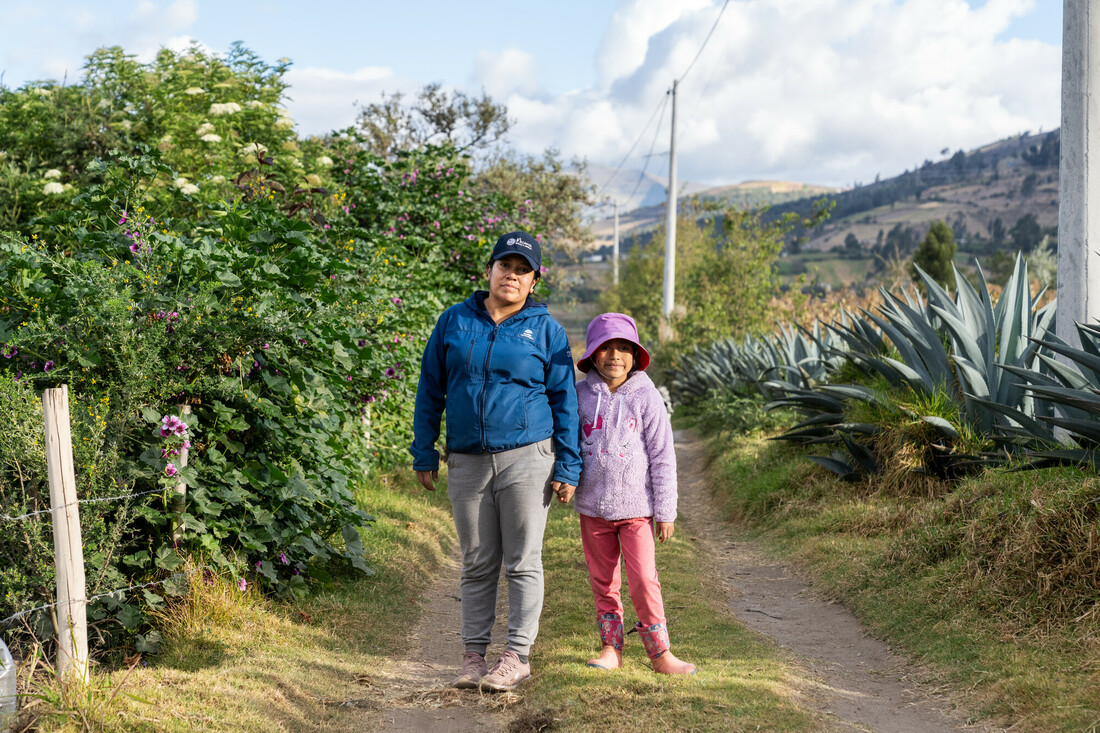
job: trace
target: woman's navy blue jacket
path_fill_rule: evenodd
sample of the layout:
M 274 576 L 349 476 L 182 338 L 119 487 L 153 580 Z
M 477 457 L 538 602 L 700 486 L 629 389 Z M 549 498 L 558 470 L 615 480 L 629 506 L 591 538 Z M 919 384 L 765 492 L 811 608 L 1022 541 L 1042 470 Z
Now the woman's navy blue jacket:
M 523 309 L 496 325 L 483 305 L 488 291 L 478 291 L 463 302 L 447 309 L 439 318 L 424 351 L 416 397 L 411 450 L 414 470 L 437 471 L 440 456 L 434 445 L 439 437 L 441 418 L 446 409 L 446 445 L 449 452 L 464 453 L 501 452 L 554 437 L 556 452 L 553 480 L 576 485 L 580 475 L 579 428 L 572 356 L 564 328 L 552 318 L 544 304 L 528 299 Z

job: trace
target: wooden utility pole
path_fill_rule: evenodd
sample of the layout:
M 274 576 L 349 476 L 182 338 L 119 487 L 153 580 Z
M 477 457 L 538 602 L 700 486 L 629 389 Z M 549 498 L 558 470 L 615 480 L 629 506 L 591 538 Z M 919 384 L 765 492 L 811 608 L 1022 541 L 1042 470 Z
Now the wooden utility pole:
M 662 331 L 662 340 L 671 337 L 671 318 L 675 301 L 675 266 L 676 244 L 677 201 L 676 119 L 676 94 L 678 81 L 674 80 L 671 90 L 671 131 L 669 161 L 669 181 L 668 190 L 665 257 L 662 312 L 664 317 L 664 327 Z
M 50 492 L 55 553 L 58 649 L 57 670 L 59 677 L 74 677 L 82 683 L 87 681 L 88 665 L 85 569 L 75 478 L 67 384 L 58 388 L 45 390 L 43 397 L 45 432 L 45 446 Z
M 1077 349 L 1081 346 L 1075 323 L 1095 323 L 1100 316 L 1100 171 L 1100 7 L 1088 0 L 1064 0 L 1060 156 L 1057 295 L 1058 299 L 1057 336 Z

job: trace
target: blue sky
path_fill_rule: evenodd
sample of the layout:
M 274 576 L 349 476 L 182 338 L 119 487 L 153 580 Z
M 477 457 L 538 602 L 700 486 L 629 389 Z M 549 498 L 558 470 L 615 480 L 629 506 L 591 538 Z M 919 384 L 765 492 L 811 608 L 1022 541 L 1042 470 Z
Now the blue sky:
M 1059 125 L 1062 0 L 811 0 L 731 0 L 719 17 L 724 0 L 558 0 L 554 3 L 329 1 L 310 10 L 290 0 L 120 0 L 89 2 L 0 0 L 0 70 L 8 88 L 42 78 L 78 78 L 83 57 L 99 46 L 118 45 L 146 60 L 162 45 L 180 50 L 193 40 L 216 52 L 239 40 L 266 59 L 291 58 L 289 111 L 304 134 L 321 133 L 353 122 L 356 102 L 376 101 L 382 92 L 413 92 L 429 81 L 479 94 L 482 88 L 507 106 L 515 123 L 510 140 L 518 151 L 535 154 L 550 146 L 599 166 L 617 166 L 635 142 L 625 167 L 641 168 L 645 151 L 666 152 L 670 115 L 661 108 L 672 79 L 682 77 L 712 26 L 716 32 L 680 86 L 678 114 L 680 179 L 717 184 L 756 179 L 781 179 L 840 185 L 892 175 L 939 155 L 941 148 L 967 149 L 1026 130 L 1050 129 Z M 663 172 L 668 163 L 657 157 L 649 170 Z

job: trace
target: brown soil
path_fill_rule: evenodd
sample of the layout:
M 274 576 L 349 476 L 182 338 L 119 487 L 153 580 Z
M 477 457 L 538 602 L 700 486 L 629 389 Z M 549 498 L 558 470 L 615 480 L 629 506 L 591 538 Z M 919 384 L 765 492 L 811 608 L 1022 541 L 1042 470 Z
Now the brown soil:
M 901 733 L 970 730 L 953 698 L 937 686 L 931 671 L 913 665 L 882 643 L 868 636 L 845 607 L 817 598 L 788 564 L 769 559 L 733 527 L 721 520 L 707 489 L 703 446 L 688 433 L 677 433 L 681 521 L 700 552 L 713 559 L 730 585 L 731 613 L 752 629 L 770 637 L 794 654 L 795 661 L 810 671 L 817 684 L 799 691 L 806 703 L 820 710 L 823 727 L 828 729 Z M 404 658 L 391 660 L 379 674 L 363 680 L 372 693 L 356 704 L 371 711 L 364 717 L 364 729 L 405 733 L 432 731 L 455 733 L 484 733 L 506 729 L 521 698 L 515 694 L 493 695 L 451 689 L 448 685 L 458 671 L 461 658 L 459 586 L 459 564 L 451 558 L 423 600 L 424 614 L 410 638 L 410 651 Z M 494 639 L 504 639 L 507 597 L 501 597 Z
M 802 691 L 808 700 L 841 730 L 901 733 L 971 730 L 953 698 L 936 684 L 932 671 L 916 666 L 881 642 L 868 636 L 854 616 L 841 605 L 816 597 L 790 564 L 768 558 L 729 523 L 722 521 L 706 486 L 704 446 L 688 433 L 676 432 L 679 488 L 679 515 L 700 552 L 714 559 L 732 587 L 730 612 L 752 629 L 771 638 L 797 655 L 797 659 L 818 679 L 815 687 Z

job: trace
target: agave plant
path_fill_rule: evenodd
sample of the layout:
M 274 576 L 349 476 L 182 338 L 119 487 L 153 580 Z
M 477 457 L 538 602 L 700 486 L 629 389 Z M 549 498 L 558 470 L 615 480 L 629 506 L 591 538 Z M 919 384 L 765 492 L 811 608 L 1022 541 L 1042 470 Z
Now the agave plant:
M 1034 468 L 1060 464 L 1090 465 L 1100 469 L 1100 325 L 1076 323 L 1076 328 L 1082 345 L 1080 349 L 1071 346 L 1052 333 L 1036 344 L 1068 359 L 1072 366 L 1046 356 L 1040 357 L 1045 371 L 1012 370 L 1012 374 L 1028 381 L 1021 387 L 1047 408 L 1037 415 L 1038 421 L 1047 426 L 1051 444 L 1058 439 L 1067 439 L 1074 444 L 1057 449 L 1042 448 L 1028 452 L 1031 462 L 1023 468 Z M 1062 433 L 1055 432 L 1053 428 L 1059 429 Z
M 975 290 L 956 270 L 956 280 L 959 284 L 954 299 L 918 266 L 917 270 L 927 289 L 929 308 L 938 316 L 950 334 L 952 345 L 952 360 L 968 418 L 983 432 L 994 435 L 996 424 L 1008 421 L 1009 434 L 1033 424 L 1034 418 L 1049 416 L 1048 408 L 1038 404 L 1013 375 L 1012 370 L 1040 370 L 1042 340 L 1054 327 L 1055 303 L 1036 309 L 1043 292 L 1031 298 L 1026 261 L 1018 254 L 1013 272 L 996 304 L 992 303 L 984 277 L 978 267 L 979 288 Z

